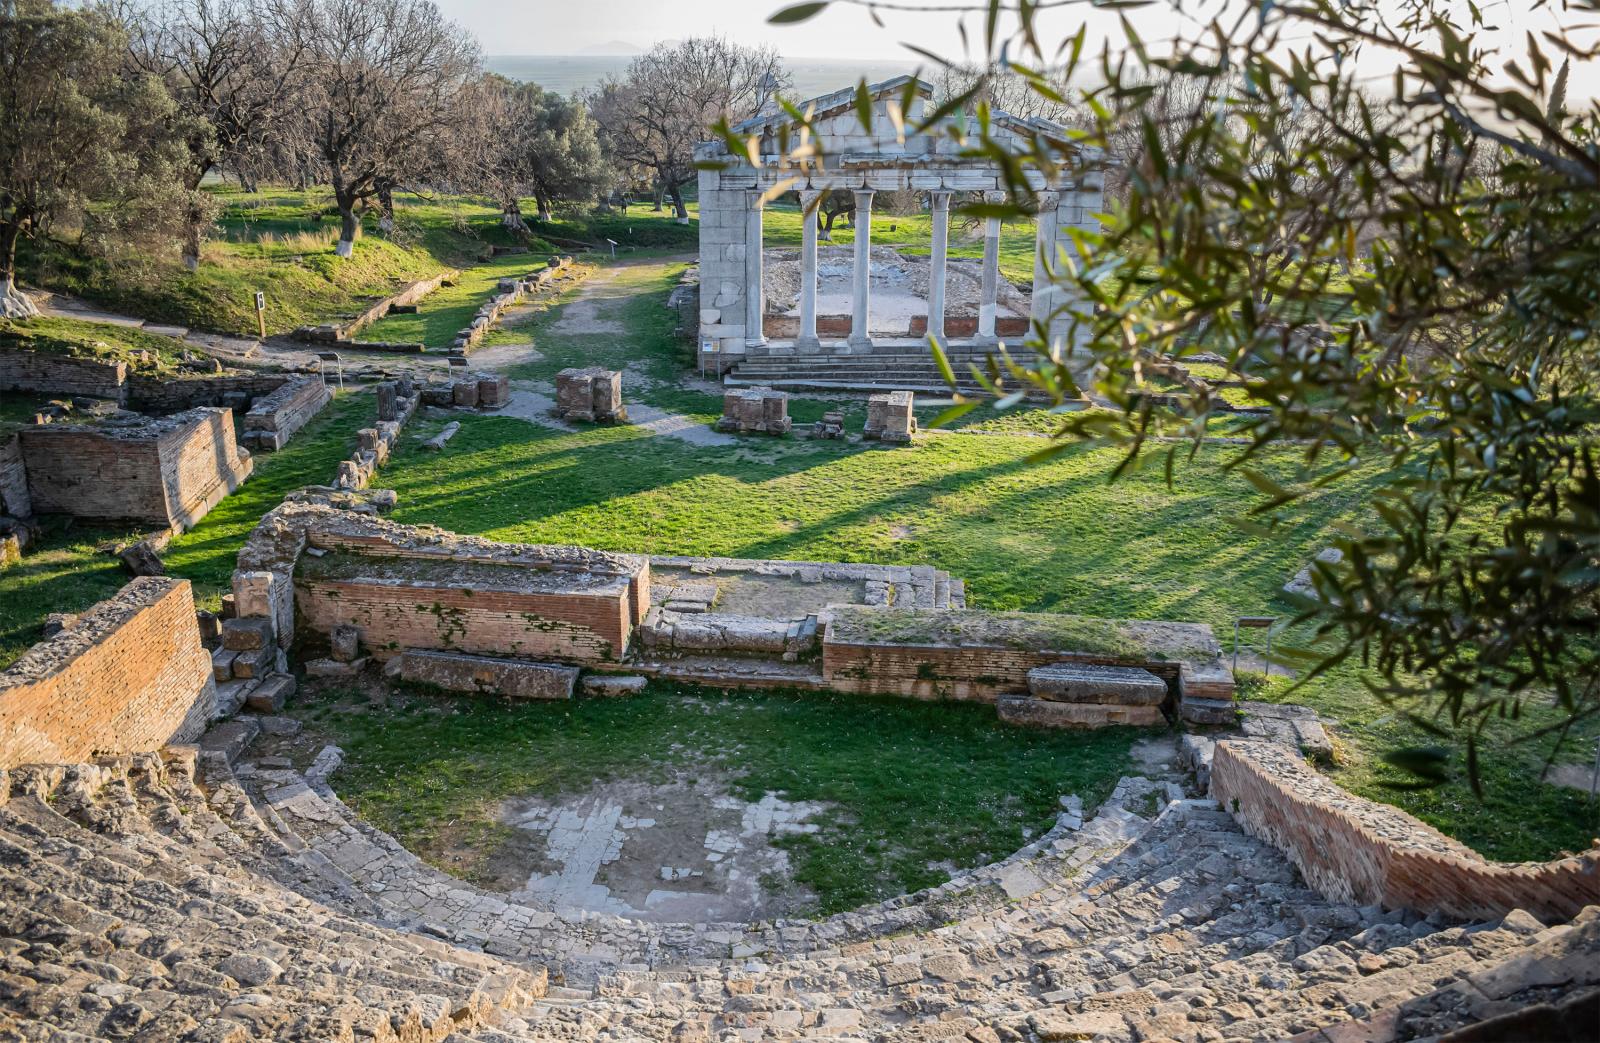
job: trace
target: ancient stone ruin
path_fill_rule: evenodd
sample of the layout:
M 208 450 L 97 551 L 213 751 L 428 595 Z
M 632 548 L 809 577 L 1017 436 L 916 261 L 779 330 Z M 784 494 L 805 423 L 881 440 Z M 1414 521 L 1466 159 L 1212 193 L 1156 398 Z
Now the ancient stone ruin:
M 627 412 L 622 400 L 622 373 L 598 367 L 564 369 L 556 375 L 557 397 L 555 411 L 558 418 L 571 422 L 612 424 L 626 422 Z
M 753 387 L 726 391 L 723 397 L 723 415 L 716 426 L 719 431 L 743 433 L 761 433 L 779 436 L 788 435 L 792 426 L 788 413 L 788 394 L 765 387 Z
M 888 393 L 872 395 L 868 401 L 868 413 L 863 432 L 864 438 L 891 443 L 909 443 L 917 430 L 917 422 L 913 413 L 914 397 L 910 391 L 896 391 Z

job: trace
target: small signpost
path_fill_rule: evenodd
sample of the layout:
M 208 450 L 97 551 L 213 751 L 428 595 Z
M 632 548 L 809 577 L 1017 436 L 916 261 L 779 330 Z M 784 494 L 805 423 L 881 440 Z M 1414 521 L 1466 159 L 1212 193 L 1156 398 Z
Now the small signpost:
M 264 292 L 258 290 L 255 294 L 255 308 L 257 313 L 260 338 L 264 340 L 267 335 L 264 314 L 265 316 L 266 300 Z
M 326 364 L 330 362 L 335 363 L 338 382 L 338 386 L 341 392 L 344 388 L 342 374 L 342 360 L 336 352 L 316 352 L 315 356 L 319 361 L 319 367 L 324 383 L 326 383 Z
M 699 358 L 700 366 L 700 374 L 703 380 L 706 376 L 706 368 L 707 356 L 718 352 L 719 347 L 716 341 L 710 338 L 703 338 L 700 345 L 700 354 Z
M 464 355 L 459 355 L 453 354 L 446 357 L 447 364 L 452 370 L 457 368 L 464 369 L 468 366 L 468 358 Z
M 1277 621 L 1277 617 L 1255 616 L 1257 617 L 1237 617 L 1235 624 L 1233 643 L 1233 670 L 1237 672 L 1240 643 L 1239 637 L 1241 628 L 1266 630 L 1266 673 L 1270 676 L 1271 669 L 1272 629 Z
M 606 241 L 609 245 L 612 259 L 616 259 L 617 246 L 619 245 L 617 241 L 607 238 Z

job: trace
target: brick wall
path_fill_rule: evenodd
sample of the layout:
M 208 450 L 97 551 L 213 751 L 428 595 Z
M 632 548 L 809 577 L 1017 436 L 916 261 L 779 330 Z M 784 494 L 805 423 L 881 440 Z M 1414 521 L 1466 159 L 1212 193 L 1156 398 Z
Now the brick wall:
M 120 592 L 82 615 L 72 629 L 34 647 L 0 675 L 0 769 L 41 762 L 80 762 L 101 754 L 120 754 L 153 750 L 170 743 L 192 741 L 200 735 L 215 710 L 215 691 L 209 655 L 201 645 L 190 582 L 168 578 L 138 578 Z
M 366 650 L 381 660 L 409 649 L 438 649 L 536 659 L 556 659 L 579 662 L 609 662 L 619 660 L 631 630 L 625 581 L 607 590 L 581 594 L 556 594 L 486 590 L 424 584 L 402 585 L 390 581 L 314 580 L 300 576 L 295 579 L 295 603 L 301 628 L 324 635 L 341 623 L 358 627 Z
M 0 514 L 24 518 L 31 516 L 34 511 L 28 491 L 26 470 L 22 454 L 20 437 L 15 435 L 0 444 Z
M 226 409 L 202 408 L 175 415 L 173 419 L 182 419 L 182 425 L 161 436 L 158 441 L 162 480 L 165 487 L 170 524 L 190 528 L 249 476 L 252 466 L 249 456 L 240 454 L 236 443 L 231 412 Z
M 1545 863 L 1493 863 L 1400 810 L 1352 795 L 1323 777 L 1288 746 L 1257 740 L 1232 739 L 1218 743 L 1211 767 L 1210 794 L 1227 808 L 1246 831 L 1281 848 L 1315 889 L 1334 900 L 1442 914 L 1463 919 L 1494 919 L 1518 907 L 1545 919 L 1572 919 L 1584 906 L 1600 904 L 1600 846 L 1579 856 Z
M 147 375 L 133 374 L 128 377 L 126 397 L 129 409 L 154 414 L 169 414 L 206 406 L 224 406 L 224 397 L 233 394 L 243 394 L 252 400 L 269 395 L 289 382 L 289 378 L 282 375 L 244 374 L 213 376 L 157 377 Z
M 126 363 L 78 359 L 32 351 L 0 350 L 0 391 L 14 391 L 63 396 L 82 396 L 123 400 L 127 371 Z
M 91 426 L 49 425 L 25 430 L 19 434 L 34 511 L 47 514 L 56 513 L 91 519 L 122 520 L 165 526 L 170 524 L 157 439 L 108 438 Z
M 163 526 L 190 527 L 250 473 L 251 461 L 237 452 L 229 410 L 205 408 L 128 426 L 50 425 L 23 430 L 19 435 L 32 505 L 35 512 Z

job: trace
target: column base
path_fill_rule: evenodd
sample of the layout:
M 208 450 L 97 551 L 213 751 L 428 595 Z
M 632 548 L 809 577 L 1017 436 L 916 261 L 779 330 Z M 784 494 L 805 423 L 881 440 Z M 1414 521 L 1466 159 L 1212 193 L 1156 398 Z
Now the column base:
M 746 339 L 745 344 L 747 348 L 754 347 L 762 347 L 768 345 L 768 340 L 764 336 L 758 338 Z
M 796 353 L 812 355 L 822 353 L 823 347 L 820 339 L 813 337 L 800 337 L 795 340 L 793 346 Z
M 847 341 L 847 345 L 852 352 L 857 351 L 869 352 L 874 348 L 875 344 L 872 338 L 851 336 Z
M 999 338 L 993 334 L 984 334 L 980 333 L 969 342 L 972 346 L 990 348 L 998 347 L 1001 342 Z

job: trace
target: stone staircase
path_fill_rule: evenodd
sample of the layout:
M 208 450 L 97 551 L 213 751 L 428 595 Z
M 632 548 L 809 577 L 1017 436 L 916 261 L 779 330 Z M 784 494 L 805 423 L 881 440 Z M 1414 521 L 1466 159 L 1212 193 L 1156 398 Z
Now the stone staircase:
M 764 386 L 791 391 L 801 390 L 875 392 L 906 390 L 924 396 L 947 397 L 951 392 L 925 342 L 899 340 L 875 345 L 871 351 L 848 354 L 751 354 L 724 376 L 724 384 L 731 387 Z M 983 370 L 994 349 L 951 344 L 945 350 L 961 393 L 976 394 L 983 389 L 970 375 L 973 363 Z M 1019 343 L 1007 345 L 1013 361 L 1026 365 L 1035 358 L 1032 352 Z
M 101 764 L 20 768 L 9 775 L 0 812 L 0 946 L 4 952 L 0 992 L 0 1038 L 37 1040 L 318 1040 L 426 1041 L 484 1038 L 473 1033 L 519 1011 L 546 992 L 545 973 L 337 911 L 273 880 L 243 834 L 215 815 L 194 786 L 192 751 L 166 760 L 152 753 Z
M 309 774 L 207 756 L 198 780 L 192 750 L 11 772 L 0 811 L 0 1039 L 493 1041 L 866 1039 L 1003 1041 L 1352 1039 L 1336 1027 L 1357 1020 L 1364 1040 L 1432 1037 L 1505 1007 L 1600 984 L 1600 909 L 1551 928 L 1518 911 L 1495 923 L 1456 926 L 1328 901 L 1308 890 L 1278 850 L 1247 836 L 1214 802 L 1173 798 L 1167 785 L 1127 779 L 1090 823 L 1067 810 L 1056 828 L 1013 858 L 926 892 L 826 920 L 741 926 L 654 924 L 514 904 L 438 873 L 352 814 L 327 785 L 328 757 Z M 1134 813 L 1153 798 L 1164 806 L 1151 820 Z M 544 964 L 565 972 L 547 987 Z

